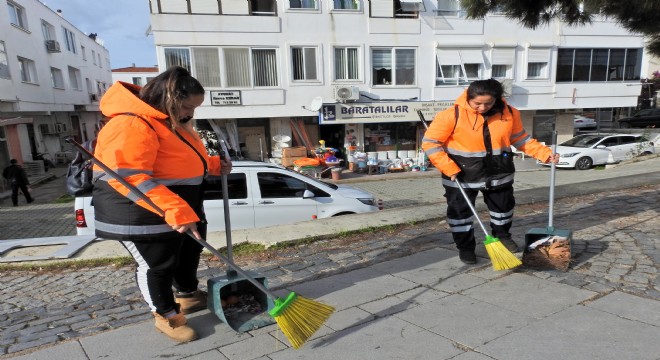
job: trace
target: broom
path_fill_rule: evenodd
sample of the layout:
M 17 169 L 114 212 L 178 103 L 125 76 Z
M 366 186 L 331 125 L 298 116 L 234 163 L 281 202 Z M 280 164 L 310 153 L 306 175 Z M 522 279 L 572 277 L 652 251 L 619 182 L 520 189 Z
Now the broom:
M 491 260 L 493 267 L 496 271 L 515 268 L 523 263 L 503 245 L 497 237 L 491 236 L 478 216 L 476 211 L 464 190 L 458 179 L 455 179 L 457 186 L 467 203 L 472 212 L 486 236 L 484 243 L 487 252 Z
M 305 298 L 292 292 L 285 298 L 280 298 L 258 281 L 252 277 L 205 241 L 195 237 L 190 229 L 185 233 L 202 245 L 214 255 L 223 261 L 250 282 L 274 301 L 274 308 L 268 312 L 276 321 L 282 331 L 295 349 L 299 349 L 325 322 L 335 310 L 334 307 Z M 112 177 L 144 201 L 160 215 L 164 217 L 165 213 L 149 198 L 141 191 L 104 164 L 85 148 L 70 137 L 64 140 L 74 145 L 87 157 Z

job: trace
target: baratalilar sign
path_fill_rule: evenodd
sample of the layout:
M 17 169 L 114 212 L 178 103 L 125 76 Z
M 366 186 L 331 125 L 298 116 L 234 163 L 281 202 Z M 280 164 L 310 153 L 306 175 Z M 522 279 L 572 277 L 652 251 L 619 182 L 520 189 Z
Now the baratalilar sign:
M 411 122 L 420 120 L 417 111 L 421 110 L 426 120 L 430 122 L 438 112 L 453 106 L 454 101 L 433 101 L 429 102 L 417 101 L 408 101 L 404 102 L 353 103 L 343 103 L 323 104 L 319 112 L 319 124 L 369 123 L 396 122 Z

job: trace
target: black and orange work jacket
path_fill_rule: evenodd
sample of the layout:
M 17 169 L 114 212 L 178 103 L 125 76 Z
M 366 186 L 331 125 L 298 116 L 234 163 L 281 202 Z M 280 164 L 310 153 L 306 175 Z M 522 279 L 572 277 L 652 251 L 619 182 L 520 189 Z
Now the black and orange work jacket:
M 204 220 L 202 184 L 207 171 L 215 176 L 220 174 L 220 158 L 208 156 L 204 144 L 196 133 L 180 128 L 175 131 L 169 126 L 168 116 L 146 104 L 137 97 L 140 87 L 132 84 L 117 82 L 108 89 L 99 106 L 104 115 L 113 118 L 99 131 L 95 153 L 98 159 L 148 196 L 165 214 L 164 218 L 119 182 L 103 172 L 98 166 L 94 167 L 95 186 L 93 193 L 96 234 L 102 238 L 132 241 L 177 236 L 170 227 Z
M 486 117 L 469 107 L 466 90 L 455 102 L 454 106 L 438 113 L 424 135 L 422 142 L 422 147 L 432 164 L 442 172 L 444 185 L 456 187 L 456 184 L 448 179 L 456 174 L 465 186 L 471 188 L 494 188 L 503 186 L 513 182 L 515 170 L 513 160 L 512 146 L 541 161 L 547 161 L 551 154 L 551 150 L 528 135 L 523 127 L 519 111 L 505 103 L 503 112 Z

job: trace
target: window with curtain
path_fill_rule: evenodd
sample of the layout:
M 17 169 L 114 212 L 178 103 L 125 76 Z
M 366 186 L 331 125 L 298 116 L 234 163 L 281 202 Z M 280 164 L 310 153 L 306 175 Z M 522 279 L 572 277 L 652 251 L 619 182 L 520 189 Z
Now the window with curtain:
M 359 80 L 359 47 L 334 47 L 334 80 Z
M 491 60 L 492 67 L 491 70 L 492 74 L 490 75 L 494 78 L 500 79 L 504 78 L 513 79 L 513 69 L 515 61 L 515 48 L 496 48 L 492 49 Z
M 225 67 L 224 71 L 227 79 L 226 87 L 269 87 L 278 86 L 278 74 L 276 54 L 276 49 L 225 48 L 224 47 L 223 54 Z
M 169 68 L 173 66 L 181 66 L 191 72 L 191 64 L 190 53 L 189 49 L 185 48 L 165 48 L 164 51 L 166 68 Z
M 472 81 L 477 80 L 482 78 L 484 63 L 483 52 L 481 48 L 440 48 L 436 50 L 436 58 L 437 62 L 436 71 L 436 85 L 453 85 L 466 84 Z
M 212 47 L 205 47 L 201 48 L 192 48 L 192 53 L 194 61 L 194 69 L 193 76 L 205 87 L 221 87 L 221 82 L 219 56 L 218 48 Z
M 562 48 L 558 50 L 557 72 L 556 79 L 557 82 L 595 82 L 610 81 L 639 80 L 641 76 L 641 60 L 639 56 L 641 49 L 592 49 L 588 48 L 582 49 Z
M 527 79 L 548 79 L 548 65 L 550 53 L 550 48 L 527 48 Z
M 62 71 L 61 70 L 57 68 L 51 67 L 51 76 L 52 84 L 53 88 L 62 89 L 66 88 L 65 87 Z
M 317 9 L 317 4 L 316 0 L 289 0 L 289 7 L 292 9 Z
M 359 10 L 360 8 L 359 3 L 360 5 L 359 0 L 333 0 L 333 8 L 336 10 Z
M 82 80 L 80 70 L 76 68 L 69 66 L 68 68 L 69 76 L 69 80 L 71 88 L 75 90 L 82 90 Z
M 400 85 L 415 85 L 415 49 L 395 48 L 375 48 L 371 50 L 372 58 L 372 84 L 375 86 Z
M 291 47 L 292 71 L 293 80 L 297 81 L 302 80 L 317 80 L 316 57 L 316 47 Z
M 20 67 L 21 79 L 22 82 L 37 84 L 38 82 L 36 69 L 34 61 L 26 58 L 18 57 L 19 67 Z
M 11 77 L 8 65 L 8 59 L 5 46 L 5 42 L 0 40 L 0 78 L 7 79 L 11 79 Z

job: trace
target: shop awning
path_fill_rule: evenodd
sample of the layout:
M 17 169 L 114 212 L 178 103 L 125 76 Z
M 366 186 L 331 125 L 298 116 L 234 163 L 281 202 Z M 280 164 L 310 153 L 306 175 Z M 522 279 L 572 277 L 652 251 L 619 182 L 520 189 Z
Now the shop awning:
M 16 118 L 6 118 L 4 119 L 0 118 L 0 126 L 16 125 L 21 124 L 32 124 L 33 122 L 33 118 L 14 117 Z

